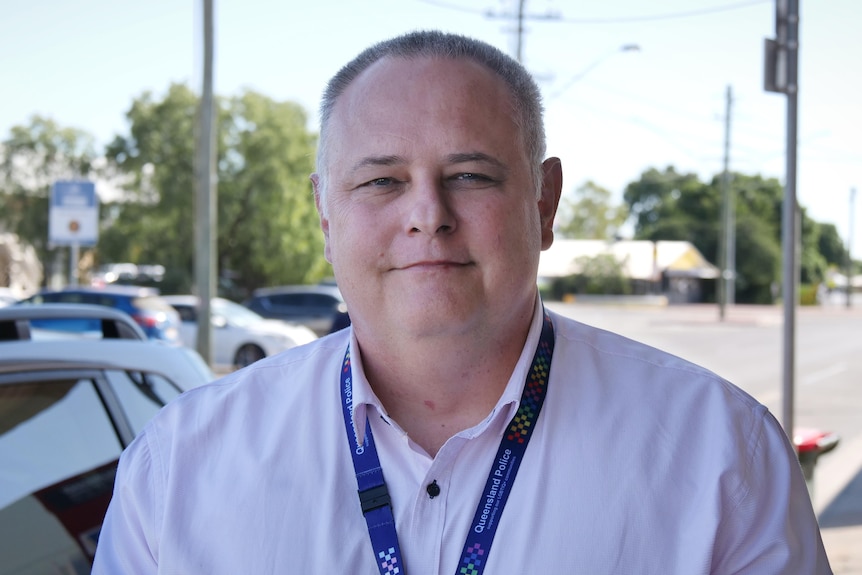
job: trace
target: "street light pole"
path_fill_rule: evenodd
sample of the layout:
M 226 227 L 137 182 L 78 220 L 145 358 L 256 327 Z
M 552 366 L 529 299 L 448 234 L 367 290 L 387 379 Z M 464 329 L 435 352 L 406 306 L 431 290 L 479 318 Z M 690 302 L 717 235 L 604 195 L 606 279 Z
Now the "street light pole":
M 203 84 L 199 110 L 197 147 L 195 251 L 195 276 L 198 300 L 197 329 L 197 342 L 196 349 L 207 363 L 212 366 L 212 345 L 211 300 L 216 294 L 216 185 L 216 162 L 215 107 L 213 89 L 214 0 L 203 0 Z
M 735 198 L 730 183 L 730 175 L 729 168 L 732 89 L 728 85 L 726 93 L 725 134 L 724 162 L 721 180 L 722 204 L 721 241 L 719 247 L 721 274 L 718 286 L 719 294 L 719 310 L 720 320 L 724 321 L 726 314 L 726 306 L 735 304 Z
M 853 240 L 854 210 L 856 188 L 850 188 L 849 211 L 848 243 L 846 257 L 846 307 L 849 308 L 852 306 L 852 296 L 853 286 L 852 282 L 853 270 L 852 250 Z

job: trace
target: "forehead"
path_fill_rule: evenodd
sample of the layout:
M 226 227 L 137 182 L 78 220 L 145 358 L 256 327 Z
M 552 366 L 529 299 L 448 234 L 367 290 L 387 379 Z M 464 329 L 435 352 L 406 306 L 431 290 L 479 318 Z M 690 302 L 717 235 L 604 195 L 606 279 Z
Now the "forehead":
M 341 95 L 333 109 L 330 130 L 335 148 L 344 152 L 347 145 L 355 146 L 358 138 L 366 147 L 375 139 L 401 139 L 419 144 L 425 138 L 449 140 L 452 145 L 477 144 L 469 140 L 520 140 L 512 96 L 504 81 L 483 65 L 471 60 L 433 57 L 409 58 L 387 57 L 380 60 L 361 73 Z

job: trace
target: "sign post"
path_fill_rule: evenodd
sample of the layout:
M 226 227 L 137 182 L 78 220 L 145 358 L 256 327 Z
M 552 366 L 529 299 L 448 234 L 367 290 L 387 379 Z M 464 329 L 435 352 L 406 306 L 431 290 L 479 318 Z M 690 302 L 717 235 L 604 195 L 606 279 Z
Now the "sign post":
M 49 211 L 49 246 L 70 246 L 69 284 L 77 286 L 79 277 L 78 270 L 79 251 L 81 246 L 95 246 L 98 239 L 98 198 L 95 191 L 95 183 L 88 181 L 56 181 L 52 187 Z
M 782 422 L 788 437 L 793 435 L 795 368 L 795 350 L 797 287 L 799 275 L 799 234 L 797 230 L 800 216 L 797 203 L 796 184 L 797 167 L 798 73 L 799 33 L 799 0 L 776 0 L 775 25 L 777 38 L 765 40 L 765 68 L 764 87 L 766 91 L 787 94 L 787 114 L 786 175 L 782 214 L 783 288 L 782 292 L 784 313 L 783 356 L 783 389 Z

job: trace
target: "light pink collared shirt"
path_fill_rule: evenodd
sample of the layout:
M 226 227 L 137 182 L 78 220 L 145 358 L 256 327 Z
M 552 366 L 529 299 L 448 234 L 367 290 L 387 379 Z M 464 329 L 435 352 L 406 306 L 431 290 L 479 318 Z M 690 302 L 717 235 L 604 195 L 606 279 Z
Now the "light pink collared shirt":
M 499 525 L 485 573 L 489 575 L 546 573 L 699 575 L 724 573 L 821 575 L 831 573 L 796 456 L 777 422 L 761 404 L 719 377 L 683 360 L 610 333 L 552 314 L 557 337 L 547 398 Z M 112 503 L 100 538 L 94 574 L 152 574 L 321 573 L 374 575 L 378 573 L 360 507 L 340 402 L 338 373 L 351 333 L 349 329 L 260 362 L 212 384 L 188 392 L 164 408 L 122 456 Z M 483 422 L 452 437 L 432 459 L 389 418 L 362 374 L 359 348 L 352 342 L 354 418 L 360 431 L 369 417 L 393 505 L 407 575 L 455 574 L 465 538 L 505 426 L 515 412 L 541 328 L 541 312 L 538 308 L 523 353 L 498 404 Z M 425 487 L 436 480 L 441 494 L 430 499 Z

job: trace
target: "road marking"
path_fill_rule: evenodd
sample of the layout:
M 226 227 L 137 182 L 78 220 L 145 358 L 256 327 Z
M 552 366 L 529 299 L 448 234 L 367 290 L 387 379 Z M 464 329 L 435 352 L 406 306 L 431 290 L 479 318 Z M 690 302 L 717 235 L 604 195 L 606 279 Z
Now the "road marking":
M 798 387 L 812 385 L 845 372 L 848 370 L 848 365 L 844 361 L 814 372 L 809 373 L 800 379 L 797 379 Z M 781 389 L 772 389 L 756 395 L 755 398 L 761 403 L 768 406 L 776 405 L 783 400 L 783 388 Z
M 840 374 L 846 371 L 848 367 L 845 362 L 841 362 L 824 369 L 807 374 L 801 381 L 801 385 L 810 385 Z

